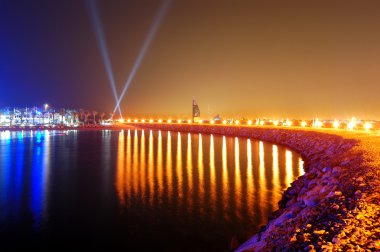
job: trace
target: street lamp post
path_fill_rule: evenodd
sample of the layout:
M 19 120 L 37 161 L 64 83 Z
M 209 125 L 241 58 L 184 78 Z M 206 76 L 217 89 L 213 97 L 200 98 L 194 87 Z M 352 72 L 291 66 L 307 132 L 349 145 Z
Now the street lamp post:
M 49 105 L 47 104 L 44 105 L 45 113 L 46 115 L 47 113 L 47 122 L 49 126 L 50 124 L 50 117 L 48 111 Z

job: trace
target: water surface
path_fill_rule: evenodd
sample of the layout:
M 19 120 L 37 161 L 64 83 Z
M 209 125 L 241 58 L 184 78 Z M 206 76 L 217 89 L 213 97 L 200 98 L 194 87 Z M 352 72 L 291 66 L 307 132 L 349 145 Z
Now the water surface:
M 0 250 L 22 248 L 37 248 L 42 249 L 67 248 L 128 250 L 189 251 L 227 251 L 231 238 L 235 236 L 242 240 L 246 239 L 257 231 L 259 226 L 265 224 L 269 214 L 275 210 L 283 192 L 294 179 L 303 173 L 303 162 L 299 155 L 283 147 L 251 139 L 213 135 L 167 132 L 131 129 L 122 131 L 54 131 L 0 132 Z

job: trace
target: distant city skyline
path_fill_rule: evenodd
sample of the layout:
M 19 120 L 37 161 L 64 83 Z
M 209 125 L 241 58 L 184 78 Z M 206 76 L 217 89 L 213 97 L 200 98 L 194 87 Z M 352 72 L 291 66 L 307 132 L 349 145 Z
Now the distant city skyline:
M 308 119 L 313 117 L 347 119 L 354 117 L 365 119 L 380 119 L 380 46 L 380 36 L 378 29 L 380 22 L 380 2 L 370 1 L 320 1 L 316 2 L 294 1 L 238 1 L 177 1 L 173 0 L 121 104 L 124 116 L 148 117 L 165 116 L 191 116 L 191 104 L 193 95 L 201 109 L 201 118 L 210 118 L 218 114 L 224 117 L 237 117 L 254 118 L 259 117 Z M 21 107 L 47 103 L 55 107 L 73 107 L 110 112 L 114 110 L 115 102 L 104 67 L 85 1 L 47 1 L 0 0 L 0 66 L 0 106 Z M 160 5 L 160 1 L 112 1 L 97 1 L 118 94 L 120 94 Z

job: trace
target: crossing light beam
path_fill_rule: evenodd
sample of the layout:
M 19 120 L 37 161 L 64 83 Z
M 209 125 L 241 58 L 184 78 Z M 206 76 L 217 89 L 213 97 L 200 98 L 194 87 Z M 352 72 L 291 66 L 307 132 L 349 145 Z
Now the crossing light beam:
M 134 78 L 149 47 L 167 11 L 169 7 L 171 0 L 164 0 L 161 5 L 154 19 L 150 29 L 144 41 L 143 45 L 133 66 L 128 77 L 124 87 L 114 109 L 114 113 L 119 107 L 120 109 L 120 103 Z
M 111 64 L 107 48 L 107 46 L 103 29 L 96 0 L 87 0 L 86 3 L 88 11 L 90 15 L 92 25 L 95 33 L 97 42 L 102 58 L 107 74 L 108 80 L 111 87 L 114 98 L 117 105 L 113 113 L 115 113 L 117 109 L 122 119 L 122 114 L 121 109 L 118 102 L 119 101 L 117 92 Z

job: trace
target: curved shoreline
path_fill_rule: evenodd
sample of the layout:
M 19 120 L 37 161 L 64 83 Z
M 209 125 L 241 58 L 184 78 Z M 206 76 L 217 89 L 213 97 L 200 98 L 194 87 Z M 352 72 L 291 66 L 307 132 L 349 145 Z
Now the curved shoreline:
M 289 188 L 285 191 L 279 204 L 279 208 L 261 231 L 239 247 L 236 251 L 292 251 L 297 250 L 316 251 L 349 251 L 380 250 L 380 160 L 380 136 L 346 132 L 331 132 L 320 130 L 301 129 L 274 127 L 235 126 L 171 124 L 131 124 L 140 128 L 197 133 L 219 134 L 257 139 L 286 146 L 301 154 L 305 161 L 305 174 L 294 181 Z

